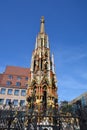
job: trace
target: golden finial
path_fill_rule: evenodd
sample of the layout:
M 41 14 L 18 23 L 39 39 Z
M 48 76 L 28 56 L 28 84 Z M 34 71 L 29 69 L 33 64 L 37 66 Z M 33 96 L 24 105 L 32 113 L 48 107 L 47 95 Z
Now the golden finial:
M 41 18 L 41 23 L 44 23 L 45 22 L 44 17 L 43 15 Z
M 44 21 L 44 16 L 41 17 L 41 22 L 40 33 L 44 33 L 45 31 L 44 27 L 45 19 Z

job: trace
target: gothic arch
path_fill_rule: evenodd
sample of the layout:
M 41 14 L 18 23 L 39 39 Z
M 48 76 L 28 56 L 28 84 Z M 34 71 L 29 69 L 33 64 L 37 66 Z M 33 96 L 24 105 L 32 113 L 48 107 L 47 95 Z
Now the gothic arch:
M 45 83 L 42 88 L 43 88 L 44 91 L 48 90 L 47 89 L 47 85 Z
M 36 79 L 33 79 L 31 83 L 31 86 L 37 85 L 37 83 Z
M 49 82 L 47 78 L 43 78 L 41 82 L 42 87 L 43 85 L 47 85 L 48 87 L 49 83 Z
M 31 84 L 31 88 L 34 89 L 38 88 L 37 87 L 37 83 L 36 79 L 33 79 Z

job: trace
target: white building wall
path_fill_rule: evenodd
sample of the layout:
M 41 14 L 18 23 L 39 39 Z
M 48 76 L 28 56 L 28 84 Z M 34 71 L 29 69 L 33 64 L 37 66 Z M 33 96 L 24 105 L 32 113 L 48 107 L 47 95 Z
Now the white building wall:
M 4 101 L 3 105 L 6 104 L 6 99 L 11 99 L 11 102 L 13 102 L 13 100 L 18 100 L 18 106 L 20 102 L 20 100 L 25 100 L 25 105 L 26 103 L 26 94 L 25 96 L 21 96 L 21 91 L 24 90 L 28 91 L 25 89 L 13 88 L 0 87 L 0 91 L 1 93 L 1 89 L 3 88 L 7 89 L 6 90 L 5 94 L 2 94 L 0 93 L 0 99 L 4 99 Z M 19 95 L 14 95 L 14 91 L 17 90 L 19 90 Z M 12 89 L 12 91 L 13 89 L 12 94 L 8 94 L 8 89 Z M 1 106 L 1 105 L 0 104 L 0 106 Z

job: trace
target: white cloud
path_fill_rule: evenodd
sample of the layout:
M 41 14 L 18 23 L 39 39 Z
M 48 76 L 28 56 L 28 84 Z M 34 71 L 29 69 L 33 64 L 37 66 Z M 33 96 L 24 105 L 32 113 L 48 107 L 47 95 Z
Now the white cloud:
M 85 46 L 84 47 L 84 43 L 83 46 L 72 46 L 74 45 L 71 46 L 67 45 L 69 46 L 65 46 L 65 45 L 58 49 L 57 47 L 57 51 L 55 47 L 55 58 L 59 60 L 59 62 L 66 63 L 72 62 L 72 63 L 76 61 L 82 60 L 83 58 L 87 58 L 87 51 L 85 50 L 87 50 Z
M 77 61 L 78 63 L 78 60 L 82 60 L 82 59 L 87 57 L 87 55 L 82 53 L 83 54 L 76 54 L 68 55 L 68 59 L 67 57 L 65 61 L 64 59 L 64 62 L 72 62 Z
M 87 90 L 87 83 L 83 83 L 81 79 L 81 81 L 77 79 L 74 77 L 72 77 L 68 75 L 69 76 L 63 75 L 65 76 L 61 77 L 60 81 L 59 79 L 59 84 L 63 87 L 67 89 L 77 89 L 84 90 L 82 89 Z
M 86 83 L 82 83 L 82 81 L 79 81 L 73 77 L 68 76 L 70 75 L 66 76 L 68 75 L 63 75 L 63 78 L 62 76 L 60 80 L 59 78 L 59 85 L 58 83 L 59 88 L 58 91 L 59 89 L 58 93 L 59 93 L 60 100 L 71 100 L 75 98 L 81 94 L 85 92 L 87 92 L 87 81 Z

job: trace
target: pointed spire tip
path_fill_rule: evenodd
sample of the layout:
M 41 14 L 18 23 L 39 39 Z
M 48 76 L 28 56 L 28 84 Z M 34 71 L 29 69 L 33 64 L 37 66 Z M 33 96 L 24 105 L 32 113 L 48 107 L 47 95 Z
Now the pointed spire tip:
M 45 23 L 44 16 L 41 17 L 41 22 L 40 33 L 44 33 L 45 32 L 44 23 Z
M 44 23 L 45 22 L 44 17 L 43 15 L 41 18 L 41 23 Z

